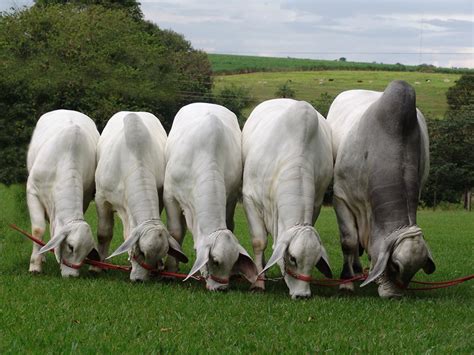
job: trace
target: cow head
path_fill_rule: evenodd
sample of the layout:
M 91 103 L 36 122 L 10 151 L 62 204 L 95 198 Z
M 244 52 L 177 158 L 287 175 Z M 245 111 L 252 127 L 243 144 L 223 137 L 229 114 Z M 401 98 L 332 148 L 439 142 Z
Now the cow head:
M 414 275 L 422 268 L 428 274 L 435 272 L 435 265 L 430 251 L 423 237 L 421 229 L 416 226 L 410 226 L 395 231 L 385 238 L 382 244 L 377 258 L 375 264 L 370 272 L 368 277 L 361 287 L 375 280 L 379 285 L 379 295 L 384 298 L 398 297 L 402 295 L 402 291 L 409 283 Z
M 90 227 L 84 220 L 75 220 L 59 228 L 48 243 L 40 249 L 39 253 L 41 254 L 53 249 L 57 260 L 60 265 L 62 277 L 75 277 L 79 276 L 79 269 L 86 257 L 91 259 L 98 260 L 99 256 L 97 251 Z
M 290 296 L 294 299 L 301 298 L 306 298 L 311 296 L 310 284 L 306 281 L 298 279 L 291 275 L 305 275 L 309 277 L 314 266 L 315 266 L 327 277 L 332 278 L 332 273 L 329 264 L 326 251 L 322 244 L 320 237 L 316 230 L 312 226 L 304 225 L 299 225 L 289 229 L 283 233 L 277 242 L 272 255 L 262 273 L 278 262 L 286 283 L 289 289 Z
M 187 263 L 188 259 L 175 239 L 169 233 L 160 220 L 153 219 L 143 222 L 133 229 L 128 237 L 122 245 L 112 254 L 106 259 L 108 259 L 125 252 L 129 251 L 132 268 L 130 279 L 133 281 L 144 281 L 148 280 L 151 270 L 157 268 L 161 261 L 167 254 L 172 256 L 181 262 Z
M 221 290 L 226 290 L 228 287 L 228 279 L 233 274 L 241 274 L 252 283 L 256 282 L 257 274 L 257 270 L 256 266 L 251 258 L 244 248 L 240 245 L 237 239 L 230 230 L 219 230 L 203 238 L 203 241 L 196 246 L 196 260 L 186 279 L 190 277 L 199 271 L 206 279 L 206 285 L 207 289 L 212 291 Z

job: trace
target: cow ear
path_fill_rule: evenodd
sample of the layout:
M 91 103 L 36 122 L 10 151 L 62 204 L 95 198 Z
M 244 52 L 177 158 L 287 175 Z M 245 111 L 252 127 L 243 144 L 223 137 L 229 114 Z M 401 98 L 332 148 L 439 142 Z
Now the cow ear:
M 39 250 L 39 254 L 42 254 L 49 251 L 53 249 L 58 263 L 62 262 L 61 261 L 61 257 L 59 245 L 65 240 L 68 234 L 65 232 L 61 232 L 56 236 L 50 239 L 50 241 Z
M 274 265 L 280 260 L 283 258 L 287 249 L 288 245 L 287 243 L 281 242 L 276 247 L 273 252 L 273 253 L 265 267 L 259 274 L 260 275 L 264 273 L 267 270 Z
M 210 249 L 210 245 L 205 245 L 198 248 L 196 252 L 196 260 L 191 270 L 183 281 L 185 281 L 189 278 L 191 277 L 206 265 L 209 260 Z
M 132 249 L 132 248 L 138 241 L 141 235 L 140 233 L 132 231 L 131 235 L 109 256 L 105 259 L 107 260 L 115 256 L 119 255 Z
M 383 250 L 379 255 L 376 263 L 372 270 L 369 271 L 369 274 L 367 278 L 359 287 L 363 287 L 372 282 L 383 273 L 386 268 L 390 255 L 389 251 L 385 250 Z
M 181 246 L 179 244 L 172 236 L 168 236 L 168 241 L 169 245 L 168 254 L 176 259 L 180 262 L 186 263 L 189 261 L 187 256 L 186 256 L 182 250 Z
M 239 256 L 233 268 L 233 272 L 241 274 L 252 284 L 256 282 L 258 275 L 258 271 L 256 266 L 254 262 L 247 252 L 243 247 L 239 245 Z
M 424 272 L 427 274 L 432 274 L 436 269 L 436 267 L 430 250 L 428 246 L 426 244 L 427 252 L 427 259 L 425 264 L 423 267 Z
M 319 260 L 316 264 L 316 268 L 323 274 L 328 278 L 332 278 L 333 277 L 331 269 L 329 263 L 327 254 L 325 249 L 321 244 L 321 256 Z

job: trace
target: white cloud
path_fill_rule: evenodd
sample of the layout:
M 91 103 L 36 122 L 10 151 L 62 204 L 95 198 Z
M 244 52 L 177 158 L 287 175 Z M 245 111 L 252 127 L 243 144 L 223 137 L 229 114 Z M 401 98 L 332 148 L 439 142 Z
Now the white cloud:
M 473 54 L 473 0 L 381 0 L 377 1 L 369 0 L 230 0 L 223 1 L 207 0 L 141 0 L 142 10 L 147 18 L 163 28 L 169 28 L 183 34 L 197 48 L 213 52 L 277 56 L 283 56 L 332 59 L 344 56 L 351 60 L 414 64 L 427 63 L 445 66 L 466 66 L 474 68 Z M 32 4 L 32 0 L 0 0 L 0 11 L 15 5 Z

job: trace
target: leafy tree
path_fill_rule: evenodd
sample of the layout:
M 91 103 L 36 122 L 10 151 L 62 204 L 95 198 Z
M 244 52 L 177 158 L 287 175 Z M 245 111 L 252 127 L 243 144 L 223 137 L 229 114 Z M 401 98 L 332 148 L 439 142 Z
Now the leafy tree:
M 71 4 L 76 5 L 83 6 L 96 5 L 100 5 L 107 8 L 114 9 L 120 9 L 124 10 L 129 14 L 136 19 L 143 19 L 143 14 L 140 8 L 140 3 L 135 0 L 35 0 L 35 4 L 38 6 L 61 5 Z
M 175 114 L 180 107 L 201 97 L 209 97 L 211 85 L 210 66 L 206 55 L 193 49 L 182 37 L 169 31 L 163 31 L 156 26 L 144 21 L 138 21 L 123 10 L 94 5 L 79 7 L 73 4 L 36 6 L 0 16 L 0 127 L 0 181 L 6 183 L 24 181 L 26 174 L 25 165 L 27 145 L 37 119 L 46 112 L 61 108 L 76 110 L 89 115 L 101 130 L 109 118 L 116 112 L 123 110 L 150 111 L 159 116 L 165 128 L 169 129 Z M 169 42 L 171 37 L 174 42 L 172 47 Z
M 224 106 L 233 112 L 238 118 L 240 126 L 243 127 L 246 118 L 244 117 L 242 112 L 244 108 L 248 107 L 254 100 L 253 99 L 248 88 L 241 86 L 237 86 L 234 84 L 224 87 L 216 93 L 213 99 L 214 102 L 223 106 Z
M 288 80 L 283 84 L 281 85 L 275 93 L 274 95 L 281 98 L 295 98 L 295 90 L 291 88 L 290 84 L 290 80 Z
M 428 205 L 434 206 L 440 201 L 459 202 L 461 194 L 465 196 L 465 208 L 467 204 L 466 197 L 474 184 L 474 93 L 474 74 L 465 74 L 457 81 L 455 85 L 448 89 L 446 96 L 449 105 L 449 109 L 444 120 L 428 120 L 430 139 L 431 170 L 429 179 L 422 198 Z
M 446 95 L 448 104 L 451 111 L 456 110 L 461 110 L 463 106 L 474 105 L 474 74 L 464 74 L 457 81 L 455 85 L 449 88 Z
M 466 106 L 465 109 L 458 111 L 451 111 L 444 120 L 428 120 L 430 136 L 430 160 L 431 166 L 429 178 L 425 188 L 423 192 L 422 199 L 427 205 L 434 206 L 442 201 L 458 203 L 462 194 L 470 190 L 474 184 L 474 117 L 472 114 L 474 106 Z

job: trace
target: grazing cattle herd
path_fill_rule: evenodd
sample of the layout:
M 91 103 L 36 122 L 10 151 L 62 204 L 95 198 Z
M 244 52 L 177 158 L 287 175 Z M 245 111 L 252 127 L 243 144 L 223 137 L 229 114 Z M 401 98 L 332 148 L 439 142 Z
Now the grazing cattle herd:
M 200 271 L 209 290 L 226 290 L 231 275 L 240 274 L 250 281 L 252 289 L 265 290 L 264 279 L 258 277 L 275 264 L 279 265 L 292 299 L 311 296 L 309 277 L 314 266 L 328 278 L 332 277 L 328 256 L 314 225 L 319 215 L 325 191 L 333 179 L 334 183 L 334 202 L 344 259 L 341 278 L 347 280 L 363 272 L 359 258 L 365 250 L 372 264 L 365 284 L 376 281 L 381 298 L 402 297 L 403 290 L 419 269 L 431 274 L 435 267 L 430 251 L 416 222 L 416 212 L 420 191 L 429 171 L 429 157 L 427 128 L 422 113 L 417 110 L 414 89 L 403 81 L 394 81 L 382 92 L 352 90 L 341 93 L 332 104 L 326 119 L 307 102 L 288 99 L 276 99 L 263 102 L 254 109 L 241 132 L 235 114 L 222 106 L 197 102 L 183 107 L 176 116 L 168 136 L 157 117 L 148 112 L 118 112 L 110 119 L 100 136 L 93 121 L 82 113 L 65 110 L 52 111 L 42 116 L 36 125 L 28 152 L 27 200 L 33 235 L 41 240 L 49 220 L 51 239 L 42 249 L 34 244 L 30 262 L 29 272 L 41 272 L 45 252 L 53 249 L 63 277 L 77 276 L 85 259 L 103 260 L 128 251 L 131 268 L 130 280 L 146 281 L 153 269 L 179 270 L 179 262 L 189 261 L 181 248 L 186 229 L 192 233 L 196 257 L 188 278 Z M 234 234 L 234 211 L 240 195 L 245 209 L 254 253 L 255 263 Z M 123 225 L 124 242 L 109 256 L 109 247 L 113 234 L 114 212 L 118 213 Z M 90 227 L 84 219 L 84 213 L 94 195 L 98 217 L 97 246 Z M 273 253 L 266 264 L 264 256 L 269 233 L 273 240 Z M 340 284 L 341 289 L 353 291 L 353 283 Z M 161 220 L 162 208 L 166 208 L 167 226 Z

